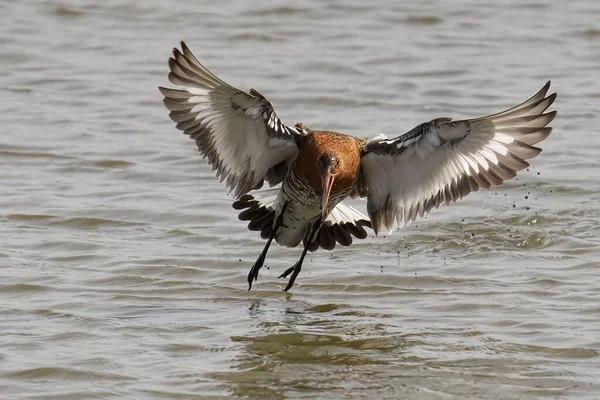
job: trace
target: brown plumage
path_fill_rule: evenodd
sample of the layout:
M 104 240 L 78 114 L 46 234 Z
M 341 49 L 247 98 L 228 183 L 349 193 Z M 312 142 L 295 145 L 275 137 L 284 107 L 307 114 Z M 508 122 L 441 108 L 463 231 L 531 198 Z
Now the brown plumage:
M 327 153 L 336 157 L 340 164 L 334 167 L 335 180 L 332 187 L 331 196 L 336 197 L 343 193 L 352 192 L 357 184 L 360 168 L 361 151 L 367 139 L 361 139 L 341 133 L 326 131 L 310 130 L 298 122 L 295 127 L 301 127 L 307 134 L 303 136 L 300 141 L 299 150 L 295 165 L 297 174 L 304 178 L 320 198 L 322 188 L 321 173 L 316 162 L 322 155 Z
M 548 94 L 550 82 L 528 100 L 506 111 L 480 118 L 461 120 L 437 118 L 418 126 L 402 135 L 389 139 L 382 135 L 368 140 L 330 131 L 312 130 L 298 122 L 294 127 L 285 125 L 278 117 L 271 103 L 256 90 L 242 91 L 231 86 L 208 71 L 183 42 L 181 50 L 175 48 L 169 62 L 169 80 L 179 88 L 159 88 L 164 96 L 164 103 L 177 127 L 192 138 L 217 175 L 235 195 L 234 209 L 240 210 L 239 218 L 249 222 L 248 229 L 258 232 L 268 242 L 248 274 L 249 288 L 257 278 L 272 240 L 283 246 L 294 247 L 303 242 L 303 250 L 299 261 L 279 276 L 291 276 L 285 290 L 290 290 L 300 270 L 306 253 L 321 248 L 331 250 L 338 244 L 348 247 L 354 238 L 367 238 L 366 228 L 393 230 L 404 226 L 443 204 L 454 203 L 471 192 L 499 185 L 529 165 L 526 160 L 536 157 L 542 150 L 534 145 L 550 136 L 552 128 L 546 126 L 556 117 L 556 111 L 546 112 L 556 98 L 556 94 Z M 348 197 L 367 197 L 368 217 L 342 202 Z M 265 181 L 275 188 L 258 191 Z

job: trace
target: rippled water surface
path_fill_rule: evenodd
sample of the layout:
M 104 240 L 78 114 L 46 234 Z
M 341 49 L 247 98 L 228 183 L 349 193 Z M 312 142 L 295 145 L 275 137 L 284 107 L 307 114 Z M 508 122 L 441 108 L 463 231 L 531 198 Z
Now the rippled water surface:
M 600 5 L 597 1 L 343 2 L 299 1 L 291 2 L 6 0 L 0 4 L 0 397 L 4 399 L 54 399 L 125 398 L 136 399 L 257 398 L 364 398 L 475 399 L 597 398 L 600 392 L 600 132 Z M 437 116 L 472 117 L 501 110 L 528 98 L 550 78 L 559 95 L 554 130 L 532 167 L 501 188 L 473 195 L 451 207 L 443 207 L 407 229 L 356 243 L 351 247 L 310 254 L 292 294 L 285 294 L 277 275 L 299 258 L 300 250 L 273 247 L 253 292 L 246 292 L 245 275 L 264 244 L 255 232 L 248 232 L 230 207 L 231 199 L 196 150 L 193 143 L 173 127 L 156 86 L 165 84 L 169 52 L 182 38 L 217 75 L 243 89 L 256 88 L 272 100 L 283 120 L 365 136 L 396 135 Z

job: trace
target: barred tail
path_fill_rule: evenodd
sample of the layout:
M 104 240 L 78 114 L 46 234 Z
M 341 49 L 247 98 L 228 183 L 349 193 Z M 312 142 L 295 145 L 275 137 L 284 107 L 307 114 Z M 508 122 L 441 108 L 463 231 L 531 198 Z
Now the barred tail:
M 244 195 L 232 204 L 233 208 L 237 210 L 243 210 L 238 216 L 241 221 L 250 221 L 247 228 L 252 231 L 260 231 L 261 238 L 268 239 L 272 233 L 276 212 L 276 207 L 278 198 L 279 188 L 257 191 L 253 195 L 249 194 Z

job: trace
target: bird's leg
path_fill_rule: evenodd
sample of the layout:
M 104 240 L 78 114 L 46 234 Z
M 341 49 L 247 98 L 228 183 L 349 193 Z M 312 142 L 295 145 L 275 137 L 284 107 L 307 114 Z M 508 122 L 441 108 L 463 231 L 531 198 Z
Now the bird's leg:
M 322 218 L 320 216 L 314 223 L 308 236 L 308 239 L 304 247 L 299 260 L 292 266 L 284 271 L 278 278 L 283 278 L 287 277 L 290 273 L 292 274 L 284 291 L 286 292 L 292 288 L 297 277 L 301 270 L 304 259 L 308 251 L 309 247 L 320 227 L 322 222 Z
M 250 291 L 252 287 L 253 280 L 257 280 L 259 271 L 262 267 L 264 263 L 267 253 L 271 243 L 275 236 L 278 229 L 283 223 L 283 216 L 287 203 L 282 207 L 282 209 L 274 224 L 273 228 L 265 246 L 256 261 L 251 268 L 248 274 L 247 280 L 249 284 L 248 290 Z

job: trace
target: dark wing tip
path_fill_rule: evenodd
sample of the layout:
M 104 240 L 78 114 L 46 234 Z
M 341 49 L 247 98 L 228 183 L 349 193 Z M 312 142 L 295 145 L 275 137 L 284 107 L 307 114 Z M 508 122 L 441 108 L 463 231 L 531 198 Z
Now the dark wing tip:
M 169 61 L 171 60 L 175 61 L 178 58 L 183 56 L 183 53 L 177 48 L 173 48 L 173 55 L 170 59 L 169 57 Z
M 546 125 L 552 122 L 555 118 L 558 113 L 557 110 L 554 110 L 546 114 L 548 119 Z
M 173 57 L 175 57 L 179 54 L 181 53 L 179 49 L 180 48 L 174 47 L 172 49 Z
M 546 95 L 551 85 L 551 81 L 549 79 L 544 86 L 533 96 L 533 98 L 537 96 L 546 97 Z
M 546 91 L 550 88 L 551 84 L 551 80 L 548 80 L 546 84 L 544 86 L 541 91 Z
M 512 109 L 516 109 L 525 104 L 529 103 L 535 99 L 537 99 L 541 100 L 545 98 L 549 89 L 551 84 L 551 80 L 548 80 L 546 84 L 535 94 L 527 100 L 524 102 L 515 107 Z
M 184 54 L 185 53 L 191 53 L 191 51 L 185 42 L 185 41 L 182 40 L 180 43 L 181 44 L 181 48 Z
M 557 97 L 557 93 L 552 93 L 552 94 L 547 97 L 547 98 L 549 101 L 548 107 L 552 105 L 556 99 Z
M 171 72 L 174 70 L 177 65 L 177 61 L 172 57 L 171 56 L 168 60 L 168 65 Z

